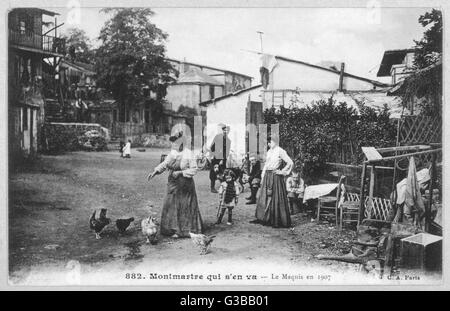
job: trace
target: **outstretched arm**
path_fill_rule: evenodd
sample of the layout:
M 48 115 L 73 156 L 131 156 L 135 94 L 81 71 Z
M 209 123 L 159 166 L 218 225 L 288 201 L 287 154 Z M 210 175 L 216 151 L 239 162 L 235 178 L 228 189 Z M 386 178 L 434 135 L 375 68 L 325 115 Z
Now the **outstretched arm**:
M 168 163 L 171 161 L 172 157 L 172 155 L 170 154 L 166 156 L 165 160 L 155 167 L 152 172 L 148 174 L 147 179 L 148 181 L 152 179 L 155 176 L 164 172 L 167 168 Z

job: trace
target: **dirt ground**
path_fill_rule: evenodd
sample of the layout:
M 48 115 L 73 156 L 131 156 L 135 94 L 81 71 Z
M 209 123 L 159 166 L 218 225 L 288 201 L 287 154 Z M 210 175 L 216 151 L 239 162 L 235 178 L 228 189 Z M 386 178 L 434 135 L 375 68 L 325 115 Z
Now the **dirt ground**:
M 278 229 L 250 223 L 254 218 L 255 205 L 245 205 L 245 198 L 250 194 L 248 189 L 241 195 L 239 205 L 233 212 L 234 223 L 231 227 L 225 224 L 215 225 L 218 197 L 209 191 L 208 171 L 201 171 L 194 177 L 206 235 L 217 235 L 209 254 L 201 256 L 190 240 L 160 237 L 158 245 L 148 245 L 140 231 L 140 220 L 152 213 L 159 218 L 162 203 L 166 188 L 167 174 L 158 176 L 150 182 L 146 182 L 146 175 L 159 162 L 161 154 L 168 151 L 160 149 L 148 149 L 144 152 L 133 151 L 131 159 L 121 159 L 118 152 L 78 152 L 55 156 L 43 156 L 32 166 L 24 167 L 10 175 L 9 204 L 9 258 L 10 280 L 16 284 L 33 282 L 30 276 L 41 271 L 51 271 L 65 268 L 70 260 L 80 264 L 82 271 L 92 273 L 114 269 L 125 271 L 136 268 L 158 270 L 178 264 L 186 263 L 191 265 L 218 264 L 222 266 L 237 263 L 258 265 L 264 263 L 279 267 L 324 268 L 342 273 L 358 271 L 358 265 L 318 260 L 313 257 L 319 253 L 341 255 L 349 251 L 354 237 L 354 231 L 345 231 L 341 233 L 328 223 L 317 224 L 304 214 L 293 215 L 293 228 Z M 124 235 L 119 234 L 113 223 L 104 232 L 101 240 L 96 240 L 94 233 L 90 231 L 88 220 L 93 210 L 103 207 L 108 208 L 108 216 L 113 220 L 133 216 L 136 220 Z

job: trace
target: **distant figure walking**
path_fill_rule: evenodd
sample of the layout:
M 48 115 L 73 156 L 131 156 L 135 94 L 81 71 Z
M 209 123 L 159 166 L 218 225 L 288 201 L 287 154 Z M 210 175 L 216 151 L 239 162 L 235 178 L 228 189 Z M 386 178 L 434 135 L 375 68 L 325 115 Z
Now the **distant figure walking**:
M 123 149 L 125 145 L 125 142 L 121 140 L 119 143 L 119 147 L 120 157 L 123 157 Z
M 122 150 L 122 156 L 125 158 L 131 158 L 131 140 L 129 139 L 127 143 L 125 145 Z
M 289 175 L 293 166 L 293 162 L 284 149 L 278 146 L 279 142 L 277 137 L 272 137 L 269 143 L 269 149 L 266 156 L 266 159 L 262 174 L 262 183 L 257 200 L 256 217 L 258 222 L 275 227 L 291 227 L 291 222 L 288 199 L 286 189 L 285 176 Z M 283 160 L 287 164 L 283 167 L 281 167 Z

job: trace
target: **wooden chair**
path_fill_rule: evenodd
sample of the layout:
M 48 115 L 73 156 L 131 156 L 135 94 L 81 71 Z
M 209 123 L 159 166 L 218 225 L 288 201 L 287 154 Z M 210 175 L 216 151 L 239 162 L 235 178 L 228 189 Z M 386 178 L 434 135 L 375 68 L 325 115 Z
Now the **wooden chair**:
M 359 218 L 360 202 L 360 198 L 359 194 L 347 192 L 344 186 L 342 184 L 342 199 L 338 208 L 340 215 L 339 230 L 342 230 L 344 223 L 358 223 Z
M 340 176 L 335 196 L 323 196 L 318 198 L 317 213 L 316 221 L 319 222 L 320 220 L 320 216 L 334 217 L 335 219 L 336 226 L 338 226 L 338 206 L 340 198 L 341 192 L 341 186 L 345 180 L 345 176 Z

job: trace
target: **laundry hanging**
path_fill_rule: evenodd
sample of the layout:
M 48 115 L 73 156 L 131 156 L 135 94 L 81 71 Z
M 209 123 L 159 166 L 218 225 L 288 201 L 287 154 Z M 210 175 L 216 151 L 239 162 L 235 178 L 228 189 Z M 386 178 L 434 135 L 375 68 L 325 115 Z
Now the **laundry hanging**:
M 262 54 L 261 57 L 261 68 L 260 66 L 261 81 L 263 88 L 266 89 L 269 83 L 269 76 L 275 66 L 278 64 L 276 60 L 275 56 L 268 54 Z
M 414 220 L 415 216 L 421 217 L 425 213 L 425 208 L 421 193 L 419 184 L 416 173 L 416 169 L 414 157 L 410 157 L 409 162 L 408 177 L 407 175 L 406 182 L 405 196 L 404 213 L 405 217 L 410 220 Z

